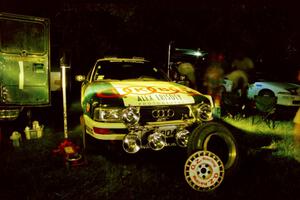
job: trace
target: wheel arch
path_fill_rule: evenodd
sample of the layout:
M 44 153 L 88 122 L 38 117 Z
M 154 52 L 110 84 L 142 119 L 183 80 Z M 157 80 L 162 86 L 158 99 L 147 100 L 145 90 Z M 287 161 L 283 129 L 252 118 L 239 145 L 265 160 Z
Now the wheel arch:
M 275 96 L 274 90 L 273 92 L 272 90 L 267 88 L 262 88 L 264 89 L 259 90 L 257 94 L 258 96 L 262 96 L 266 95 L 271 96 Z

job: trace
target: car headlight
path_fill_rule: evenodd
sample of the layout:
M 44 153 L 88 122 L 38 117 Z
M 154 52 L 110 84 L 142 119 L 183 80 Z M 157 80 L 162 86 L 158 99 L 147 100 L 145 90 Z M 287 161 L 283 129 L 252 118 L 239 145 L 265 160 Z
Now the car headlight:
M 125 109 L 122 112 L 122 118 L 125 123 L 129 125 L 133 125 L 139 122 L 140 117 L 140 113 L 138 108 L 136 107 L 129 107 Z
M 111 122 L 122 122 L 121 116 L 122 110 L 119 108 L 108 108 L 98 107 L 94 109 L 94 120 L 98 121 Z
M 209 121 L 213 119 L 212 116 L 212 109 L 211 105 L 210 105 L 206 103 L 201 103 L 197 105 L 193 108 L 193 110 L 197 120 L 204 121 Z

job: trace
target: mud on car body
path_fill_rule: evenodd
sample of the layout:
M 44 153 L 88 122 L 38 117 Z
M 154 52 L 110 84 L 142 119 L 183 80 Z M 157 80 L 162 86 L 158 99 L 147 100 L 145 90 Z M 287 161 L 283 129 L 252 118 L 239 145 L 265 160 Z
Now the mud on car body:
M 82 122 L 84 126 L 84 132 L 96 139 L 101 140 L 122 140 L 124 150 L 129 153 L 135 153 L 142 148 L 150 148 L 154 150 L 159 150 L 167 146 L 177 146 L 186 147 L 188 142 L 188 137 L 197 124 L 212 120 L 212 108 L 213 104 L 210 96 L 202 94 L 197 91 L 187 87 L 170 81 L 160 69 L 155 67 L 148 61 L 142 58 L 119 58 L 112 57 L 106 58 L 98 59 L 93 67 L 86 77 L 79 75 L 75 79 L 82 81 L 81 94 L 81 103 L 83 111 Z

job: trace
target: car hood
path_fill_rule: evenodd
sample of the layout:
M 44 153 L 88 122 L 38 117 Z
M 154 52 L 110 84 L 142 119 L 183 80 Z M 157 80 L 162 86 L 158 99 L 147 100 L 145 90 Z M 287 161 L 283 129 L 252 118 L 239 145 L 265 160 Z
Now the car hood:
M 103 104 L 107 104 L 111 106 L 121 106 L 120 103 L 124 106 L 147 106 L 170 105 L 178 105 L 199 103 L 203 101 L 209 103 L 209 97 L 200 93 L 197 91 L 182 85 L 173 82 L 157 81 L 98 81 L 89 84 L 86 88 L 84 95 L 85 99 L 84 100 L 85 102 L 89 101 L 96 101 Z M 113 104 L 119 104 L 117 105 L 111 105 Z
M 282 82 L 275 82 L 268 81 L 264 82 L 255 82 L 255 86 L 258 87 L 264 86 L 265 87 L 270 87 L 275 88 L 279 90 L 283 90 L 290 91 L 290 92 L 299 88 L 300 88 L 300 85 L 294 83 Z

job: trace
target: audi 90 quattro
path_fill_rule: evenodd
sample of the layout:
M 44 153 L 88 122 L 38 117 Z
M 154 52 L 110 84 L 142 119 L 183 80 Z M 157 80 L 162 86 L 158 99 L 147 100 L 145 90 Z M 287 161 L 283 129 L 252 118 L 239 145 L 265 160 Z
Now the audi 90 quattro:
M 202 122 L 212 120 L 212 112 L 213 104 L 210 96 L 204 95 L 197 91 L 179 84 L 170 81 L 160 69 L 154 66 L 148 61 L 142 58 L 121 58 L 112 57 L 106 58 L 98 59 L 86 77 L 80 75 L 75 78 L 82 81 L 81 94 L 81 104 L 83 111 L 82 121 L 84 126 L 84 132 L 96 139 L 101 140 L 122 140 L 124 150 L 129 153 L 135 153 L 142 148 L 151 148 L 155 150 L 159 150 L 166 146 L 175 145 L 186 147 L 189 135 L 193 126 Z
M 186 86 L 170 81 L 162 71 L 143 58 L 124 58 L 110 57 L 98 59 L 86 77 L 82 75 L 77 75 L 76 80 L 82 82 L 81 91 L 81 103 L 83 114 L 81 118 L 81 122 L 83 130 L 84 147 L 86 147 L 86 138 L 94 139 L 104 141 L 121 141 L 123 149 L 128 153 L 132 154 L 137 152 L 141 149 L 147 149 L 160 150 L 167 146 L 172 146 L 187 147 L 187 153 L 191 154 L 199 150 L 206 150 L 214 152 L 221 156 L 226 171 L 232 171 L 237 166 L 238 160 L 238 151 L 235 139 L 230 131 L 220 123 L 213 120 L 212 114 L 213 104 L 211 96 L 203 94 Z

